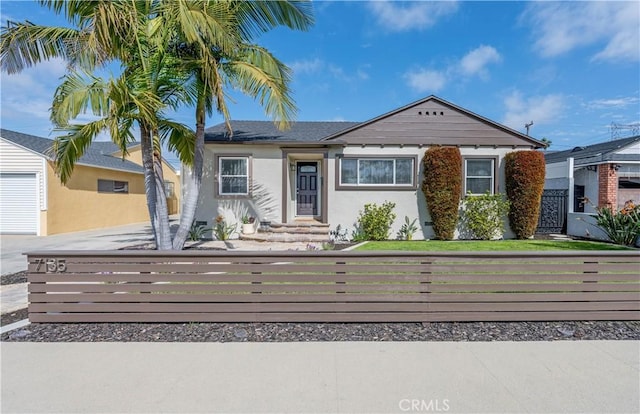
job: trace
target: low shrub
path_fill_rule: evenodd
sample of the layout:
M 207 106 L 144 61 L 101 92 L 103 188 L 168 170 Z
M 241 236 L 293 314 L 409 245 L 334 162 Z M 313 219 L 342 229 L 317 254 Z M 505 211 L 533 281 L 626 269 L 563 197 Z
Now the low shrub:
M 424 178 L 422 187 L 433 224 L 434 231 L 436 238 L 443 240 L 452 240 L 458 220 L 458 212 L 462 189 L 462 159 L 459 149 L 454 147 L 431 147 L 425 153 L 423 160 Z
M 463 202 L 462 222 L 466 228 L 470 233 L 471 238 L 483 240 L 490 240 L 498 238 L 502 238 L 505 230 L 504 225 L 504 219 L 509 211 L 509 201 L 504 198 L 502 194 L 498 194 L 492 195 L 487 192 L 486 194 L 477 196 L 468 195 Z
M 396 236 L 397 240 L 406 240 L 408 241 L 413 239 L 413 236 L 418 229 L 417 224 L 416 226 L 417 219 L 412 220 L 414 221 L 409 221 L 409 217 L 405 215 L 405 221 L 398 232 Z
M 510 226 L 518 239 L 527 239 L 534 235 L 539 218 L 539 212 L 545 177 L 545 162 L 543 153 L 538 151 L 516 151 L 506 154 L 505 159 L 506 193 L 510 203 L 509 216 Z
M 374 203 L 365 204 L 364 211 L 360 211 L 357 225 L 352 237 L 353 241 L 377 240 L 388 240 L 391 226 L 396 218 L 396 214 L 392 211 L 395 207 L 395 203 L 386 201 L 380 206 Z
M 634 246 L 640 235 L 640 206 L 634 205 L 632 201 L 627 201 L 623 209 L 616 211 L 609 207 L 601 207 L 596 209 L 597 213 L 596 218 L 597 225 L 604 231 L 613 243 L 628 246 Z
M 188 239 L 191 241 L 198 241 L 203 239 L 207 231 L 212 230 L 201 224 L 199 225 L 198 226 L 194 220 L 188 234 Z

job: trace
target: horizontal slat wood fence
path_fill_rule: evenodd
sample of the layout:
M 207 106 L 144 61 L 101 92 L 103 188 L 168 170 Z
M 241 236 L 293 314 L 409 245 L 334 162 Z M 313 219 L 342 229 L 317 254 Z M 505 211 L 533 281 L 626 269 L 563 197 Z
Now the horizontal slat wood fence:
M 28 253 L 29 319 L 33 322 L 372 322 L 483 321 L 588 320 L 640 320 L 640 256 L 637 251 L 561 252 L 374 252 L 315 251 L 249 252 L 192 251 L 172 252 L 147 251 L 40 251 Z

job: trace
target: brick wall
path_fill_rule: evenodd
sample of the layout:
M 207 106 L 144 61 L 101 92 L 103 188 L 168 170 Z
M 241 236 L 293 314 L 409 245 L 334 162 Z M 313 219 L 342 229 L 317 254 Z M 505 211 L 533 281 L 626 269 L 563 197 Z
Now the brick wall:
M 599 190 L 598 197 L 598 207 L 604 207 L 606 206 L 616 208 L 617 204 L 618 175 L 616 170 L 613 168 L 613 164 L 602 164 L 598 166 L 598 186 Z

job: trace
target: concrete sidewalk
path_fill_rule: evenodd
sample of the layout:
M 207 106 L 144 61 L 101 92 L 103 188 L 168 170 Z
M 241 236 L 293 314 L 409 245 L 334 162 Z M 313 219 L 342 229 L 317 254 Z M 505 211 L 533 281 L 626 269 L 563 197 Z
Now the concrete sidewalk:
M 640 412 L 640 341 L 560 341 L 556 342 L 486 342 L 482 343 L 440 342 L 369 343 L 365 342 L 271 343 L 2 343 L 2 413 L 78 412 L 139 413 L 247 413 L 262 412 L 295 413 L 398 413 L 406 412 L 497 413 L 619 412 L 634 413 Z

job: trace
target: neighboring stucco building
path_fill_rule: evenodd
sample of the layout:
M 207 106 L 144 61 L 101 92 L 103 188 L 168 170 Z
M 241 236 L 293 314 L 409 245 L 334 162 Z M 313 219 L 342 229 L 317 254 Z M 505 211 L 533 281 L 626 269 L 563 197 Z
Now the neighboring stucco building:
M 140 144 L 134 144 L 128 147 L 129 154 L 123 161 L 120 149 L 113 142 L 94 142 L 76 165 L 72 177 L 66 185 L 62 185 L 55 173 L 50 150 L 53 140 L 8 130 L 0 129 L 0 234 L 34 234 L 42 236 L 68 232 L 108 227 L 118 225 L 148 221 L 149 217 L 146 202 Z M 179 206 L 179 177 L 174 168 L 164 161 L 163 171 L 167 187 L 173 189 L 168 200 L 171 214 L 177 214 Z
M 568 205 L 567 234 L 576 236 L 606 239 L 606 236 L 593 225 L 594 221 L 591 215 L 595 212 L 595 208 L 608 206 L 620 210 L 627 201 L 631 200 L 636 204 L 640 203 L 640 136 L 634 136 L 556 152 L 545 154 L 546 166 L 546 178 L 545 189 L 568 189 Z
M 231 121 L 233 133 L 230 137 L 223 123 L 206 130 L 205 170 L 196 219 L 210 226 L 218 214 L 230 215 L 233 221 L 246 214 L 274 223 L 297 223 L 311 220 L 352 230 L 365 203 L 382 203 L 387 200 L 395 203 L 397 218 L 391 230 L 393 238 L 407 215 L 411 219 L 418 218 L 419 229 L 414 238 L 433 238 L 432 224 L 421 188 L 422 179 L 421 160 L 427 148 L 437 145 L 459 147 L 463 158 L 463 193 L 505 192 L 504 159 L 507 152 L 545 147 L 541 142 L 434 96 L 429 97 L 364 122 L 295 122 L 288 131 L 278 131 L 270 121 Z

